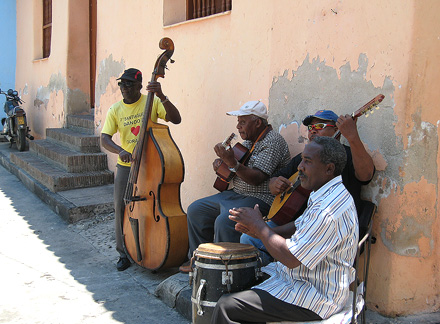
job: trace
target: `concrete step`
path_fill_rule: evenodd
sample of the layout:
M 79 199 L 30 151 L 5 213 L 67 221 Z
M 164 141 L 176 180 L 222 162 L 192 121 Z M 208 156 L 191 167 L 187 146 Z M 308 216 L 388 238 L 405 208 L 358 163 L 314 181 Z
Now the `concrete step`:
M 81 133 L 92 135 L 94 134 L 94 115 L 92 114 L 90 115 L 71 115 L 67 116 L 67 128 Z
M 10 154 L 10 161 L 18 167 L 24 170 L 33 178 L 40 182 L 52 192 L 56 192 L 80 188 L 84 188 L 107 185 L 113 183 L 114 177 L 113 172 L 109 170 L 93 171 L 78 173 L 67 172 L 60 168 L 56 167 L 51 163 L 39 157 L 31 151 L 27 151 L 25 152 L 15 152 Z
M 91 135 L 78 132 L 70 129 L 64 128 L 47 128 L 46 131 L 46 139 L 62 145 L 66 146 L 78 152 L 87 153 L 96 153 L 101 152 L 100 145 L 100 137 L 96 135 Z
M 0 164 L 10 172 L 19 178 L 26 187 L 44 202 L 55 212 L 68 222 L 72 223 L 99 215 L 106 215 L 114 212 L 113 197 L 113 184 L 94 187 L 73 189 L 56 193 L 51 191 L 45 186 L 34 178 L 27 172 L 10 161 L 10 154 L 17 153 L 17 149 L 8 147 L 10 143 L 0 142 Z
M 78 152 L 67 147 L 62 144 L 57 144 L 56 142 L 45 139 L 43 140 L 38 140 L 30 141 L 29 146 L 30 151 L 34 153 L 39 157 L 51 163 L 67 172 L 77 173 L 84 172 L 105 170 L 108 168 L 107 155 L 101 152 L 97 153 L 84 153 Z

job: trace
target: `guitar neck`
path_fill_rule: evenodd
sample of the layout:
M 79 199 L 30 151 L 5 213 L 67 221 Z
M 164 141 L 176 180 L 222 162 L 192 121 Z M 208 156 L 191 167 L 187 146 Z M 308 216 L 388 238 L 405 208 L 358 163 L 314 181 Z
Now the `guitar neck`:
M 384 99 L 384 95 L 380 94 L 374 98 L 357 110 L 352 113 L 351 115 L 352 119 L 355 119 L 365 114 L 370 111 L 371 111 Z M 340 130 L 338 129 L 333 136 L 333 138 L 338 139 L 340 138 L 341 134 Z
M 236 136 L 235 133 L 232 133 L 230 136 L 225 139 L 222 143 L 222 145 L 225 149 L 229 149 L 230 147 L 230 145 L 232 141 L 235 137 Z

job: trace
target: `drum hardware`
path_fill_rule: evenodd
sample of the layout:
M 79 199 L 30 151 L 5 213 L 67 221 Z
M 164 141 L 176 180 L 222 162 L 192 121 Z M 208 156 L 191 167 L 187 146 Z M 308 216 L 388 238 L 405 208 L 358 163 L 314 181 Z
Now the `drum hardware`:
M 192 316 L 193 324 L 209 324 L 214 309 L 218 300 L 223 294 L 232 293 L 248 289 L 255 285 L 261 273 L 261 261 L 258 252 L 255 247 L 246 244 L 221 242 L 222 243 L 208 243 L 202 244 L 195 250 L 191 261 L 192 265 L 192 272 L 189 273 L 190 277 L 190 283 L 193 287 L 191 298 L 192 306 Z
M 197 307 L 197 314 L 200 316 L 202 316 L 204 313 L 201 306 L 201 297 L 202 291 L 205 286 L 206 282 L 207 281 L 203 279 L 200 281 L 200 285 L 197 291 L 196 298 L 196 302 L 195 300 Z
M 195 258 L 195 252 L 194 250 L 193 255 L 190 261 L 190 268 L 193 270 L 188 273 L 189 275 L 189 285 L 191 286 L 195 277 L 196 277 L 196 271 L 197 269 L 193 267 L 193 262 Z
M 222 272 L 222 284 L 227 286 L 228 293 L 232 292 L 231 291 L 231 285 L 233 282 L 233 276 L 232 278 L 233 273 L 229 273 L 228 270 L 228 264 L 232 257 L 232 255 L 230 255 L 228 260 L 224 260 L 220 255 L 220 258 L 221 260 L 225 266 L 226 269 L 227 270 Z

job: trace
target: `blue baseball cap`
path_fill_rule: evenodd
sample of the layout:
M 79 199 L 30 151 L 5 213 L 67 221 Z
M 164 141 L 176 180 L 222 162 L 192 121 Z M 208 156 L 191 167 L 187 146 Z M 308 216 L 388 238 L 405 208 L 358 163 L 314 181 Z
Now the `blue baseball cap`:
M 304 118 L 303 123 L 306 126 L 308 126 L 314 118 L 318 118 L 322 120 L 331 121 L 332 121 L 336 122 L 338 118 L 338 114 L 337 116 L 333 111 L 329 110 L 319 110 L 313 115 L 308 115 L 308 116 Z

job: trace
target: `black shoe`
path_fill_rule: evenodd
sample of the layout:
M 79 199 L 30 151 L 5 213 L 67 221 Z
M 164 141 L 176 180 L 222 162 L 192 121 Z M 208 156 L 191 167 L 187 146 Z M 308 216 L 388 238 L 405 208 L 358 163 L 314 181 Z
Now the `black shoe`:
M 118 271 L 123 271 L 130 267 L 131 263 L 129 259 L 128 258 L 124 258 L 120 257 L 118 261 L 116 266 Z

